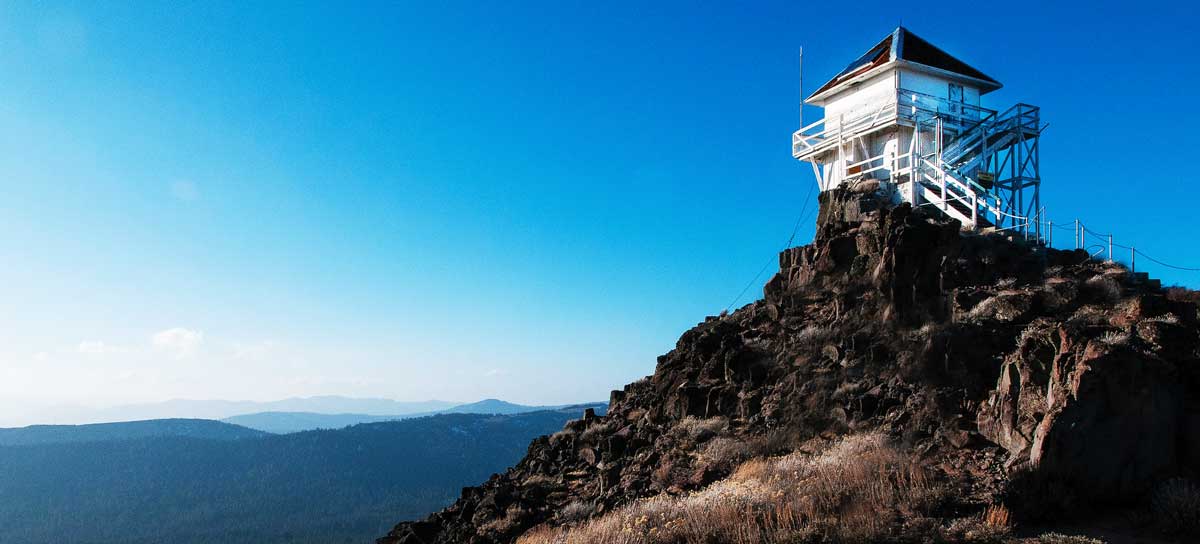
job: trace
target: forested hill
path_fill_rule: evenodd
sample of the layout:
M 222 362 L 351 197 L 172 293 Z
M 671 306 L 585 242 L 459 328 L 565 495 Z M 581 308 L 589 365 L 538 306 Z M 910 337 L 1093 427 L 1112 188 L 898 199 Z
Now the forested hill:
M 37 425 L 19 428 L 0 428 L 0 446 L 9 446 L 123 440 L 172 436 L 219 440 L 232 440 L 264 436 L 268 433 L 238 425 L 203 419 L 162 419 L 154 420 L 78 425 Z
M 494 399 L 486 399 L 478 402 L 458 405 L 433 412 L 407 414 L 381 415 L 346 413 L 282 412 L 276 411 L 241 414 L 222 419 L 222 421 L 250 428 L 277 434 L 319 429 L 335 429 L 361 423 L 389 421 L 441 414 L 457 413 L 478 414 L 513 414 L 569 408 L 569 405 L 557 406 L 532 406 L 516 404 Z
M 386 531 L 396 518 L 417 518 L 451 503 L 463 487 L 506 469 L 522 457 L 534 437 L 559 431 L 566 421 L 582 416 L 584 406 L 512 415 L 451 414 L 352 426 L 348 428 L 230 440 L 176 436 L 162 436 L 98 442 L 0 446 L 0 542 L 104 544 L 171 543 L 367 543 Z

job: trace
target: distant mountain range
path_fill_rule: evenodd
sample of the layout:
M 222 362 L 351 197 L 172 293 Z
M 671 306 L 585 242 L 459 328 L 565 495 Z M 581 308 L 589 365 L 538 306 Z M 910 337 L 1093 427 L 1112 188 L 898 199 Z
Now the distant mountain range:
M 306 412 L 328 414 L 357 414 L 387 416 L 435 413 L 462 404 L 458 402 L 435 400 L 409 402 L 380 398 L 353 398 L 337 396 L 316 396 L 263 402 L 251 401 L 202 400 L 177 399 L 154 403 L 134 404 L 102 408 L 79 406 L 61 406 L 37 410 L 35 423 L 54 424 L 82 424 L 180 418 L 218 420 L 238 415 L 265 412 Z M 30 420 L 28 414 L 23 420 Z
M 558 410 L 571 405 L 547 406 L 532 406 L 516 404 L 496 399 L 486 399 L 478 402 L 459 405 L 431 412 L 407 414 L 376 415 L 360 413 L 330 413 L 271 411 L 238 415 L 222 419 L 225 422 L 261 431 L 280 434 L 319 429 L 336 429 L 355 424 L 399 420 L 438 414 L 497 414 L 510 415 L 545 410 Z
M 555 432 L 590 407 L 602 413 L 607 406 L 600 404 L 506 415 L 448 414 L 350 426 L 346 428 L 273 435 L 217 421 L 175 420 L 72 426 L 36 426 L 0 433 L 10 445 L 0 445 L 0 542 L 34 544 L 68 542 L 96 544 L 184 544 L 365 543 L 386 532 L 396 518 L 421 517 L 454 501 L 462 487 L 504 470 L 522 457 L 534 437 Z M 485 403 L 491 409 L 508 409 L 504 405 Z

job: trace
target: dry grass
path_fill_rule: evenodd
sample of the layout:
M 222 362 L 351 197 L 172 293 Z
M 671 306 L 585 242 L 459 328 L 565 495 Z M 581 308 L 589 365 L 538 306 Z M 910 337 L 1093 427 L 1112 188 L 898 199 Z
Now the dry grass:
M 994 505 L 987 508 L 983 515 L 983 524 L 989 527 L 1009 529 L 1012 525 L 1012 516 L 1010 510 L 1003 505 Z
M 720 544 L 799 543 L 812 541 L 857 542 L 920 539 L 917 535 L 904 536 L 906 532 L 940 530 L 928 516 L 946 500 L 946 490 L 931 480 L 914 458 L 890 446 L 881 435 L 869 434 L 846 437 L 816 456 L 796 453 L 781 457 L 751 460 L 741 465 L 730 477 L 697 492 L 681 496 L 662 495 L 635 502 L 599 518 L 571 527 L 538 527 L 520 538 L 518 544 Z M 995 510 L 964 521 L 965 528 L 955 536 L 975 533 L 990 535 L 1005 534 L 1007 530 L 1007 510 Z
M 1067 535 L 1056 533 L 1045 533 L 1032 540 L 1024 541 L 1030 544 L 1106 544 L 1105 542 L 1095 539 L 1083 536 Z
M 1132 337 L 1127 331 L 1114 330 L 1113 331 L 1109 331 L 1100 337 L 1100 342 L 1113 346 L 1126 345 L 1131 341 Z

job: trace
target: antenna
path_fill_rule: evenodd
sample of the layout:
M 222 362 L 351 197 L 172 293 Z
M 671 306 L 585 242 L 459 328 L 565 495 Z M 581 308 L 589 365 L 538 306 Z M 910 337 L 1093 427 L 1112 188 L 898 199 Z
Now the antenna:
M 801 45 L 799 52 L 799 128 L 801 129 L 805 126 L 804 123 L 803 108 L 804 104 L 803 81 L 803 48 Z

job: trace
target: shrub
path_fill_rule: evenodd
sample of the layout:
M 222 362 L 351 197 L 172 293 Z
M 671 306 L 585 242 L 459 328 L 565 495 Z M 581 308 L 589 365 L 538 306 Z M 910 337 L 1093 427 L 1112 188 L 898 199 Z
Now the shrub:
M 1117 281 L 1110 277 L 1103 275 L 1096 275 L 1084 282 L 1089 294 L 1106 302 L 1116 302 L 1121 296 L 1121 288 Z
M 592 506 L 582 501 L 577 500 L 570 503 L 561 509 L 558 513 L 559 518 L 565 522 L 576 522 L 588 519 L 594 510 Z
M 979 320 L 992 317 L 1000 310 L 1003 302 L 1002 298 L 998 296 L 993 296 L 978 303 L 967 312 L 967 317 L 972 320 Z
M 1178 286 L 1173 286 L 1166 289 L 1166 295 L 1169 300 L 1177 302 L 1187 302 L 1195 304 L 1200 304 L 1200 291 L 1193 290 Z
M 1069 319 L 1069 321 L 1081 322 L 1081 324 L 1090 325 L 1096 325 L 1106 323 L 1108 316 L 1104 309 L 1097 306 L 1089 305 L 1081 307 L 1075 311 Z
M 1185 534 L 1200 534 L 1200 486 L 1193 482 L 1180 478 L 1176 478 L 1165 482 L 1159 485 L 1153 494 L 1151 500 L 1151 510 L 1155 520 L 1160 526 L 1171 532 Z
M 746 441 L 727 437 L 719 437 L 711 440 L 706 444 L 700 454 L 701 458 L 714 465 L 729 465 L 742 462 L 752 457 L 755 452 L 751 444 Z
M 834 336 L 833 330 L 829 328 L 816 325 L 811 325 L 801 330 L 795 337 L 796 341 L 802 344 L 818 344 L 830 339 Z
M 579 441 L 586 443 L 594 443 L 601 437 L 609 433 L 613 427 L 613 421 L 605 421 L 601 423 L 596 423 L 583 430 L 579 437 Z
M 1075 507 L 1076 497 L 1074 492 L 1061 476 L 1035 467 L 1023 466 L 1014 470 L 1008 479 L 1006 504 L 1015 510 L 1015 514 L 1022 520 L 1039 521 L 1049 519 L 1064 512 L 1069 512 Z
M 728 426 L 728 420 L 722 417 L 716 417 L 704 419 L 691 416 L 687 416 L 674 426 L 674 432 L 676 436 L 688 438 L 697 443 L 703 442 L 718 434 L 724 433 Z

